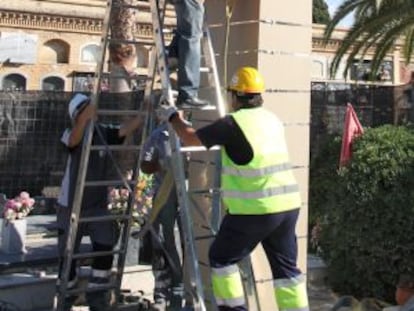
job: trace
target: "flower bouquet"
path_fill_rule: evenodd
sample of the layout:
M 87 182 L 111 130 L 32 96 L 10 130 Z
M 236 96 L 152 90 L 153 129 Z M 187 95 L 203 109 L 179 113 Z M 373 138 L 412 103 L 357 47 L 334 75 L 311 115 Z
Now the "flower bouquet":
M 35 199 L 31 198 L 28 192 L 23 191 L 16 197 L 12 199 L 7 200 L 5 206 L 4 205 L 3 217 L 7 222 L 12 222 L 18 219 L 22 219 L 26 217 L 33 209 L 35 203 Z
M 132 215 L 134 220 L 132 225 L 135 227 L 140 227 L 144 224 L 147 217 L 151 209 L 152 205 L 153 188 L 152 175 L 140 174 L 135 190 L 135 203 L 133 207 Z M 116 214 L 121 214 L 125 213 L 128 206 L 130 195 L 129 189 L 124 188 L 110 188 L 108 198 L 108 209 L 111 213 Z
M 154 175 L 150 175 L 141 173 L 139 176 L 138 182 L 136 186 L 135 193 L 135 201 L 136 205 L 134 207 L 133 215 L 134 221 L 134 225 L 141 227 L 145 224 L 146 219 L 148 218 L 152 208 L 152 200 L 154 195 L 153 176 Z
M 26 218 L 33 208 L 34 207 L 35 201 L 28 192 L 21 192 L 20 195 L 12 199 L 7 200 L 4 207 L 3 215 L 4 219 L 2 227 L 2 250 L 7 253 L 27 253 L 25 245 L 27 226 Z
M 109 198 L 108 209 L 113 212 L 116 213 L 121 213 L 126 210 L 128 203 L 129 196 L 129 192 L 128 189 L 122 188 L 110 188 L 109 193 Z

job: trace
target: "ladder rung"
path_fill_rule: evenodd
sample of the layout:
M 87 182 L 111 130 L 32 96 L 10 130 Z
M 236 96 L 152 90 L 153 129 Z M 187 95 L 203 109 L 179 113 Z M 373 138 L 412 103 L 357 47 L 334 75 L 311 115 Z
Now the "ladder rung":
M 95 286 L 91 288 L 90 287 L 84 288 L 78 288 L 67 290 L 66 293 L 68 296 L 73 295 L 85 293 L 90 292 L 94 292 L 108 290 L 112 289 L 117 288 L 117 285 L 116 284 L 111 282 L 103 285 L 97 286 Z
M 96 112 L 100 115 L 104 115 L 123 116 L 131 116 L 142 115 L 146 115 L 146 112 L 142 111 L 132 110 L 125 110 L 107 109 L 100 109 Z
M 176 107 L 180 110 L 193 110 L 191 111 L 198 110 L 202 111 L 211 110 L 216 110 L 217 108 L 216 106 L 212 105 L 205 105 L 207 106 L 199 107 L 184 106 Z
M 197 262 L 202 266 L 209 267 L 211 266 L 207 263 L 200 261 Z
M 126 4 L 119 2 L 112 2 L 112 8 L 119 8 L 130 9 L 134 9 L 138 10 L 142 7 L 136 5 Z
M 206 147 L 202 146 L 190 146 L 186 147 L 181 147 L 180 150 L 182 152 L 194 152 L 207 151 L 220 150 L 220 147 L 218 146 L 213 146 L 212 148 L 208 149 Z
M 220 193 L 220 189 L 218 188 L 210 188 L 208 189 L 200 189 L 188 190 L 189 193 L 194 194 L 211 194 Z
M 96 150 L 100 151 L 101 150 L 107 151 L 105 150 L 118 151 L 138 151 L 142 148 L 140 146 L 136 145 L 92 145 L 91 148 L 91 150 L 95 151 Z
M 209 67 L 200 67 L 200 72 L 204 73 L 208 73 L 212 72 L 211 68 Z
M 210 92 L 214 90 L 214 86 L 210 84 L 204 84 L 199 87 L 199 91 Z
M 117 39 L 109 37 L 107 38 L 108 42 L 113 43 L 120 43 L 136 45 L 144 45 L 153 46 L 156 44 L 152 41 L 140 40 L 135 40 Z
M 212 235 L 214 234 L 210 235 L 207 235 L 195 237 L 195 240 L 201 240 L 210 239 L 216 237 L 216 235 Z
M 104 221 L 119 220 L 127 220 L 132 218 L 132 216 L 121 214 L 118 215 L 109 215 L 103 216 L 85 217 L 79 218 L 79 223 L 102 222 Z
M 98 186 L 121 186 L 125 184 L 123 180 L 104 180 L 102 181 L 85 181 L 85 186 L 91 186 L 89 187 Z M 129 185 L 134 186 L 136 182 L 132 181 L 128 181 L 128 183 Z
M 193 163 L 197 163 L 207 165 L 216 165 L 217 163 L 217 162 L 205 160 L 195 159 L 190 158 L 189 161 L 189 162 Z
M 128 74 L 117 74 L 105 72 L 101 74 L 102 79 L 103 78 L 120 78 L 125 79 L 126 77 L 130 80 L 138 80 L 142 81 L 153 80 L 145 74 L 140 74 L 132 75 L 132 76 Z M 98 77 L 98 75 L 94 73 L 89 77 L 92 79 L 97 79 Z
M 121 253 L 122 251 L 118 249 L 114 249 L 116 250 L 108 251 L 89 252 L 73 254 L 72 258 L 75 259 L 92 258 L 96 257 L 100 257 L 117 254 Z

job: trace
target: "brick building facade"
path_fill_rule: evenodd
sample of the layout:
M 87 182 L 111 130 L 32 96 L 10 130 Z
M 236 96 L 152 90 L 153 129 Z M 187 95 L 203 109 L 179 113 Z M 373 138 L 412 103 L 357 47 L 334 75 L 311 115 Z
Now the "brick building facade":
M 47 90 L 72 91 L 74 86 L 78 88 L 87 82 L 87 73 L 94 73 L 98 56 L 106 1 L 99 0 L 90 0 L 86 2 L 71 0 L 59 3 L 48 1 L 25 0 L 0 5 L 0 90 Z M 135 34 L 137 39 L 144 42 L 151 40 L 152 34 L 148 1 L 136 1 L 140 9 L 138 18 L 141 22 L 135 27 Z M 138 75 L 147 65 L 150 46 L 139 46 L 137 53 L 137 70 Z M 174 21 L 173 10 L 167 9 L 167 24 L 172 25 Z M 79 81 L 75 81 L 77 76 Z M 85 73 L 80 75 L 76 73 Z

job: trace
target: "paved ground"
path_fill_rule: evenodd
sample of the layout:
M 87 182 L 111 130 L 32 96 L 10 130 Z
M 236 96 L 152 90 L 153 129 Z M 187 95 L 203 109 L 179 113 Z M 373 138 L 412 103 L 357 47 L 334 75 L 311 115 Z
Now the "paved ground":
M 308 291 L 310 307 L 310 311 L 331 311 L 334 304 L 337 298 L 335 294 L 326 286 L 319 282 L 315 283 L 311 282 L 308 285 Z M 148 269 L 148 273 L 142 273 L 142 280 L 141 277 L 138 284 L 136 277 L 132 278 L 128 278 L 128 273 L 124 279 L 123 288 L 127 288 L 132 290 L 132 292 L 137 292 L 142 289 L 146 294 L 147 292 L 146 298 L 151 299 L 151 294 L 152 290 L 153 280 L 151 273 L 150 274 Z M 75 311 L 86 311 L 89 309 L 85 306 L 79 306 L 75 308 Z M 143 269 L 143 272 L 147 267 L 141 266 L 140 269 Z
M 0 273 L 2 267 L 7 269 L 9 264 L 17 265 L 17 267 L 23 267 L 29 262 L 35 262 L 47 258 L 51 264 L 56 265 L 56 238 L 53 237 L 55 216 L 33 216 L 28 218 L 28 254 L 22 255 L 8 255 L 0 252 Z M 324 285 L 323 280 L 324 267 L 322 262 L 317 257 L 308 256 L 308 291 L 310 302 L 311 311 L 330 311 L 337 297 Z M 126 267 L 126 271 L 124 275 L 122 288 L 130 290 L 133 293 L 144 292 L 146 298 L 152 299 L 153 279 L 150 266 L 134 265 L 137 261 L 138 245 L 134 245 L 128 257 L 131 264 Z M 76 307 L 74 311 L 87 311 L 88 307 Z

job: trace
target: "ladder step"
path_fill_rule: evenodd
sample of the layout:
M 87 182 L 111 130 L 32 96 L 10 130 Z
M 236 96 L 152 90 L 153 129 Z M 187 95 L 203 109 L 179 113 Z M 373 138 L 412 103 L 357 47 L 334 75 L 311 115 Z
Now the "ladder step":
M 116 250 L 108 251 L 91 252 L 79 253 L 73 254 L 72 258 L 75 259 L 92 258 L 96 257 L 100 257 L 117 254 L 122 253 L 122 251 L 118 249 L 114 249 Z
M 97 216 L 91 217 L 87 217 L 79 218 L 79 223 L 101 222 L 107 221 L 120 220 L 128 220 L 134 217 L 131 217 L 133 216 L 122 214 L 117 215 L 113 214 L 115 215 Z
M 216 146 L 211 147 L 213 148 L 207 149 L 206 147 L 202 146 L 189 146 L 185 147 L 181 147 L 180 150 L 182 152 L 194 152 L 207 151 L 220 150 L 220 147 Z
M 93 187 L 94 186 L 121 186 L 125 184 L 126 183 L 122 180 L 104 180 L 102 181 L 85 181 L 85 186 Z M 135 185 L 135 181 L 128 181 L 128 183 L 130 186 L 134 186 Z
M 219 188 L 211 188 L 207 189 L 200 189 L 188 190 L 189 193 L 194 194 L 219 194 L 221 193 Z
M 211 68 L 209 67 L 200 67 L 200 72 L 203 73 L 208 73 L 212 72 Z
M 128 44 L 137 45 L 141 45 L 154 46 L 155 44 L 153 41 L 149 40 L 134 40 L 118 39 L 112 38 L 108 36 L 107 38 L 108 42 L 113 43 Z
M 206 267 L 210 267 L 209 263 L 204 262 L 200 261 L 197 262 L 202 266 Z
M 210 235 L 208 235 L 195 237 L 195 240 L 202 240 L 214 238 L 217 236 L 212 234 Z
M 202 160 L 194 159 L 190 158 L 189 161 L 189 162 L 193 163 L 197 163 L 207 165 L 215 165 L 218 163 L 214 161 Z
M 132 9 L 139 10 L 140 8 L 140 7 L 136 5 L 126 4 L 118 2 L 112 2 L 112 8 L 117 8 Z
M 132 75 L 132 76 L 128 74 L 110 74 L 106 73 L 101 76 L 105 78 L 118 79 L 125 79 L 127 76 L 129 80 L 134 80 L 141 81 L 145 82 L 150 79 L 147 75 L 140 74 Z M 92 76 L 92 78 L 97 78 L 96 76 Z
M 201 107 L 183 106 L 177 107 L 179 110 L 190 111 L 205 111 L 209 110 L 210 111 L 217 110 L 217 107 L 213 105 L 208 105 Z
M 118 287 L 117 286 L 116 283 L 109 283 L 105 284 L 97 286 L 84 288 L 80 288 L 68 289 L 66 293 L 68 297 L 69 296 L 74 295 L 85 293 L 87 293 L 101 291 L 113 289 Z
M 146 112 L 142 111 L 132 110 L 125 110 L 107 109 L 99 109 L 98 111 L 97 109 L 97 114 L 105 116 L 131 116 L 142 115 L 146 115 Z
M 104 151 L 108 150 L 113 151 L 138 151 L 142 148 L 140 146 L 136 145 L 92 145 L 91 148 L 91 150 L 95 151 L 99 151 L 103 150 Z

